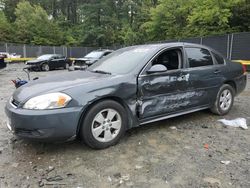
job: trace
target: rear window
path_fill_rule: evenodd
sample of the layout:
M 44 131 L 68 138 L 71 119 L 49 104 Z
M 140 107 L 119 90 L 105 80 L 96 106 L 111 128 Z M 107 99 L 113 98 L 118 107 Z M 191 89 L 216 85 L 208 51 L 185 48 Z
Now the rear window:
M 224 58 L 218 54 L 217 54 L 213 52 L 212 53 L 215 59 L 218 64 L 224 64 L 225 62 Z
M 213 62 L 212 57 L 209 51 L 205 49 L 201 48 L 186 48 L 187 58 L 188 56 L 189 66 L 192 67 L 197 67 L 213 65 Z

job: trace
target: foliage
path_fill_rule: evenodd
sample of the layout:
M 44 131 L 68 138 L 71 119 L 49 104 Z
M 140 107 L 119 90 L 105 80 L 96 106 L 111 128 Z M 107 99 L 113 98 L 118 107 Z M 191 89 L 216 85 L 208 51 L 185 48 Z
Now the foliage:
M 5 42 L 9 42 L 12 40 L 11 36 L 12 38 L 11 33 L 12 31 L 10 23 L 8 22 L 3 12 L 4 11 L 0 11 L 0 39 Z
M 124 45 L 130 45 L 162 40 L 177 39 L 189 37 L 222 34 L 222 33 L 235 32 L 250 31 L 250 0 L 156 0 L 60 0 L 0 0 L 0 33 L 1 41 L 37 44 L 38 45 L 63 45 L 110 46 L 117 44 Z
M 36 44 L 40 45 L 43 44 L 54 45 L 52 44 L 58 45 L 62 44 L 62 33 L 60 32 L 60 28 L 50 19 L 45 10 L 41 8 L 42 7 L 36 5 L 32 6 L 29 2 L 25 1 L 18 3 L 15 13 L 16 17 L 15 23 L 16 33 L 17 35 L 16 40 L 21 43 L 29 43 Z

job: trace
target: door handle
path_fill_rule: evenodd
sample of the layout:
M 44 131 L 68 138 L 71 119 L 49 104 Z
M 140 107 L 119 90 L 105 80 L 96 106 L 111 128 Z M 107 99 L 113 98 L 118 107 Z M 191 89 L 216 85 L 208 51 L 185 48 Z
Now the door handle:
M 222 72 L 220 70 L 216 70 L 215 69 L 214 74 L 218 74 Z

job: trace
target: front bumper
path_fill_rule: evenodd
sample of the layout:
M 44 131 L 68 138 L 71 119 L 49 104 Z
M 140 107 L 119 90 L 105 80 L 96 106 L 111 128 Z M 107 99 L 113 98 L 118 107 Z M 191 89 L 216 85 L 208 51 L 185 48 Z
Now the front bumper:
M 31 71 L 34 70 L 34 71 L 41 70 L 41 65 L 39 64 L 26 64 L 26 68 Z
M 19 137 L 31 139 L 41 141 L 51 142 L 52 141 L 62 141 L 67 140 L 75 136 L 77 132 L 77 129 L 81 113 L 81 107 L 75 107 L 58 109 L 50 110 L 28 110 L 24 109 L 16 108 L 8 102 L 5 108 L 5 111 L 8 117 L 8 127 L 13 133 Z
M 89 67 L 86 65 L 82 66 L 76 65 L 74 65 L 74 70 L 85 70 Z

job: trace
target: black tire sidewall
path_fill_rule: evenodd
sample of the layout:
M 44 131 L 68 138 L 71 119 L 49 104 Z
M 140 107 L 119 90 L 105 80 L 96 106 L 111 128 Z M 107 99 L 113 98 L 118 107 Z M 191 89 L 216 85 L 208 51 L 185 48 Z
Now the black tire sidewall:
M 125 132 L 128 121 L 128 118 L 127 113 L 123 106 L 117 102 L 112 100 L 104 100 L 106 101 L 101 101 L 97 103 L 88 110 L 83 120 L 80 131 L 80 135 L 84 143 L 88 145 L 90 147 L 96 149 L 103 149 L 109 147 L 118 143 L 118 142 Z M 94 137 L 91 130 L 92 122 L 96 115 L 101 111 L 108 108 L 113 109 L 117 111 L 120 115 L 121 117 L 122 123 L 120 131 L 116 137 L 116 138 L 109 142 L 100 142 L 94 138 Z
M 219 114 L 220 115 L 224 115 L 228 113 L 231 109 L 233 105 L 234 101 L 235 92 L 232 86 L 231 86 L 227 84 L 226 84 L 222 86 L 219 91 L 217 96 L 216 103 L 216 107 Z M 229 110 L 222 110 L 220 106 L 220 98 L 221 94 L 225 89 L 226 91 L 226 89 L 230 91 L 232 96 L 232 101 L 229 108 L 227 109 Z
M 49 66 L 48 63 L 46 63 L 42 64 L 41 68 L 42 66 L 42 71 L 49 71 L 50 69 L 49 67 L 49 70 L 46 70 L 45 67 L 46 65 Z

